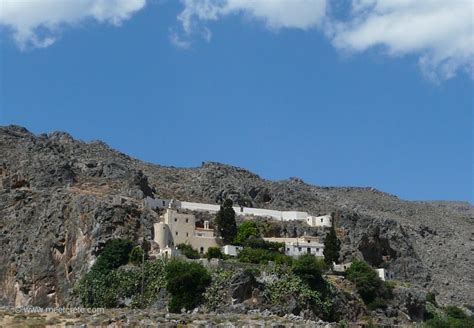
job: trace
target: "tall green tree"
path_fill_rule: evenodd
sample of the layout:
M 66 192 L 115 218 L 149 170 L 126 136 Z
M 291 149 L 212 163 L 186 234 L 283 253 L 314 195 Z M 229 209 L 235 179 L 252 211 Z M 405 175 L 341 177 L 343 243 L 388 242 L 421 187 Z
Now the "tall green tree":
M 340 242 L 338 238 L 337 237 L 336 232 L 334 226 L 332 226 L 330 231 L 327 235 L 324 242 L 324 252 L 323 250 L 324 258 L 325 262 L 329 265 L 332 266 L 333 262 L 338 263 L 340 248 Z
M 233 203 L 231 199 L 226 199 L 217 214 L 215 222 L 217 226 L 218 233 L 223 239 L 224 243 L 228 244 L 233 242 L 236 236 L 237 232 L 237 227 L 235 219 L 235 212 L 233 209 Z

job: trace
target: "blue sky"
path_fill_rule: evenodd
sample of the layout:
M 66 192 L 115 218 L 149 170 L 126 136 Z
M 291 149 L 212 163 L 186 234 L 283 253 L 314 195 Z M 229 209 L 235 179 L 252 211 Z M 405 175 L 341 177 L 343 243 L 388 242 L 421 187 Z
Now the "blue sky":
M 220 5 L 217 12 L 201 11 L 195 1 L 157 1 L 145 3 L 138 0 L 136 8 L 125 8 L 125 14 L 118 17 L 102 17 L 86 12 L 83 17 L 53 17 L 53 23 L 44 22 L 48 16 L 40 12 L 33 22 L 18 21 L 14 15 L 1 14 L 0 125 L 19 124 L 36 133 L 63 130 L 82 140 L 100 139 L 117 149 L 145 161 L 172 166 L 198 166 L 205 160 L 217 161 L 247 168 L 268 179 L 283 179 L 295 175 L 309 183 L 328 186 L 370 186 L 412 200 L 461 200 L 473 202 L 473 107 L 472 51 L 447 53 L 428 44 L 422 49 L 399 37 L 383 40 L 378 35 L 367 37 L 370 16 L 364 16 L 368 23 L 357 30 L 350 21 L 335 21 L 337 17 L 356 15 L 356 9 L 339 6 L 314 7 L 311 16 L 303 17 L 308 10 L 288 18 L 286 8 L 247 8 Z M 380 11 L 400 9 L 370 7 L 375 18 L 380 18 Z M 34 8 L 19 8 L 28 11 L 33 18 Z

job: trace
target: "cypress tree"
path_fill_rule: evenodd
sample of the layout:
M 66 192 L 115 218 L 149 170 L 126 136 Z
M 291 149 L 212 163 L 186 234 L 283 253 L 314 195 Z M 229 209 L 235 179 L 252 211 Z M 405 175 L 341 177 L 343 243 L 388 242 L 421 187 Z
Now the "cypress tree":
M 330 231 L 327 235 L 324 242 L 324 252 L 323 250 L 324 258 L 325 262 L 329 265 L 332 266 L 333 262 L 338 263 L 339 254 L 340 250 L 340 242 L 338 238 L 337 237 L 334 226 L 332 226 Z
M 237 228 L 235 218 L 235 212 L 233 209 L 233 203 L 231 199 L 226 199 L 217 214 L 215 222 L 217 226 L 218 233 L 222 238 L 225 244 L 231 243 L 234 239 L 237 233 Z

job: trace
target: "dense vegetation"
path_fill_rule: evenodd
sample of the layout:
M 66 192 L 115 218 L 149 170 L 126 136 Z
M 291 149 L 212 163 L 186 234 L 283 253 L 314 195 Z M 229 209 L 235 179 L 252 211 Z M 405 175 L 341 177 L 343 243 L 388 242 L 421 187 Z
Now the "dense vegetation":
M 187 310 L 191 310 L 201 303 L 203 294 L 208 286 L 211 282 L 211 277 L 205 268 L 200 264 L 174 260 L 169 263 L 166 267 L 166 287 L 172 296 L 171 300 L 168 306 L 171 312 L 180 312 L 183 308 Z
M 200 255 L 198 251 L 192 248 L 192 246 L 188 244 L 178 244 L 177 247 L 178 249 L 181 253 L 183 255 L 187 258 L 192 259 L 196 259 L 200 258 Z
M 388 283 L 384 283 L 378 276 L 375 270 L 365 262 L 360 260 L 355 260 L 347 270 L 346 275 L 347 279 L 355 283 L 358 293 L 366 304 L 372 309 L 385 306 L 385 300 L 391 298 L 392 294 L 391 289 L 394 287 Z
M 260 235 L 256 222 L 252 220 L 248 220 L 243 222 L 238 226 L 236 236 L 234 240 L 234 244 L 238 245 L 242 245 L 250 238 L 258 238 Z
M 467 315 L 464 311 L 457 307 L 453 306 L 447 306 L 443 311 L 435 313 L 431 315 L 432 318 L 424 322 L 422 326 L 424 328 L 470 328 L 474 327 L 474 315 Z

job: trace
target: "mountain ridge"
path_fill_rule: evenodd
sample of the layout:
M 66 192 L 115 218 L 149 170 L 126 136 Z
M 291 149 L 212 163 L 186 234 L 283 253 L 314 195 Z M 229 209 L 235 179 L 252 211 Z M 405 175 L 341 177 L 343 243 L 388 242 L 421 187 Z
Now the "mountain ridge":
M 0 213 L 2 234 L 0 241 L 7 251 L 0 255 L 0 261 L 7 264 L 0 270 L 1 302 L 7 304 L 30 302 L 34 293 L 37 302 L 61 304 L 75 302 L 71 291 L 75 282 L 87 271 L 103 244 L 111 238 L 126 237 L 133 240 L 153 239 L 152 224 L 158 219 L 156 213 L 143 207 L 143 198 L 147 196 L 217 204 L 228 198 L 241 205 L 282 210 L 302 210 L 316 215 L 339 211 L 345 215 L 339 226 L 344 235 L 341 261 L 361 258 L 394 271 L 400 280 L 438 294 L 440 303 L 474 305 L 474 282 L 472 276 L 474 229 L 474 207 L 468 203 L 445 201 L 408 201 L 369 187 L 324 187 L 307 184 L 297 177 L 274 181 L 265 179 L 245 169 L 214 162 L 204 162 L 200 167 L 178 168 L 144 162 L 117 151 L 100 141 L 85 142 L 77 140 L 64 131 L 36 135 L 21 126 L 0 127 Z M 290 233 L 295 227 L 289 225 L 282 228 L 281 233 Z M 35 282 L 30 273 L 34 269 L 41 278 Z M 389 253 L 392 258 L 384 260 Z M 33 236 L 30 231 L 39 231 Z

